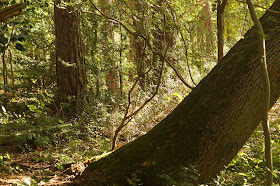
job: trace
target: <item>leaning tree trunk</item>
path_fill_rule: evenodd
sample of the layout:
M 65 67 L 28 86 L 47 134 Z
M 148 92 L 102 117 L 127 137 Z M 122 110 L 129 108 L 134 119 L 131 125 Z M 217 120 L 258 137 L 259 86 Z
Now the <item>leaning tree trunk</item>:
M 182 180 L 194 183 L 203 183 L 208 182 L 217 174 L 232 160 L 253 132 L 262 119 L 264 97 L 263 94 L 263 84 L 261 78 L 261 73 L 258 61 L 259 57 L 257 33 L 252 28 L 230 51 L 222 60 L 178 106 L 173 112 L 151 130 L 150 132 L 134 141 L 120 148 L 98 161 L 89 163 L 88 167 L 81 176 L 76 178 L 75 183 L 80 185 L 101 184 L 102 180 L 106 180 L 107 184 L 117 183 L 121 185 L 127 184 L 128 180 L 134 177 L 139 178 L 144 185 L 170 185 L 170 183 L 185 183 Z M 262 26 L 266 35 L 267 59 L 270 78 L 271 92 L 271 98 L 270 107 L 275 103 L 280 94 L 280 33 L 279 29 L 280 23 L 280 15 L 267 12 L 261 19 Z M 271 9 L 280 11 L 280 0 L 276 0 Z M 195 178 L 196 174 L 193 170 L 197 170 L 197 179 Z
M 73 11 L 73 8 L 69 7 L 63 8 L 58 8 L 57 6 L 60 2 L 60 0 L 56 0 L 54 10 L 55 31 L 56 41 L 56 57 L 55 55 L 56 65 L 57 83 L 60 92 L 59 105 L 61 107 L 63 103 L 68 101 L 65 96 L 72 96 L 76 99 L 69 104 L 76 108 L 81 105 L 81 101 L 84 97 L 87 90 L 86 70 L 85 66 L 84 53 L 79 23 L 79 16 L 80 16 L 78 11 Z
M 19 3 L 17 4 L 16 4 L 3 8 L 0 9 L 0 23 L 8 19 L 9 18 L 16 16 L 21 14 L 23 9 L 26 8 L 27 4 L 23 3 Z

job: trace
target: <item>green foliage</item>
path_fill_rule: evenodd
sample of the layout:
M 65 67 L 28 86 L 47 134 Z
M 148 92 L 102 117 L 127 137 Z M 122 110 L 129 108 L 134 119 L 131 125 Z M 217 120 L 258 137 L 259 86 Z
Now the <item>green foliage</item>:
M 129 179 L 127 180 L 129 185 L 134 186 L 139 186 L 144 184 L 142 182 L 141 184 L 141 179 L 134 177 L 131 179 Z
M 197 169 L 195 166 L 189 165 L 191 166 L 185 167 L 181 166 L 175 167 L 173 169 L 168 172 L 158 175 L 157 176 L 158 185 L 175 185 L 182 186 L 180 185 L 192 186 L 197 185 L 198 174 Z
M 3 156 L 0 156 L 0 166 L 2 167 L 6 167 L 5 162 L 6 162 L 10 161 L 10 157 L 9 154 L 7 154 Z
M 58 108 L 56 102 L 56 71 L 53 69 L 48 80 L 46 78 L 50 63 L 54 60 L 55 52 L 55 47 L 53 11 L 53 1 L 47 0 L 25 0 L 28 6 L 21 15 L 6 21 L 0 25 L 0 47 L 1 59 L 4 51 L 9 79 L 8 85 L 3 85 L 3 67 L 0 63 L 0 145 L 8 145 L 17 144 L 21 150 L 36 153 L 39 157 L 33 160 L 40 162 L 55 160 L 56 167 L 62 171 L 65 164 L 86 160 L 94 156 L 110 151 L 110 140 L 115 130 L 120 124 L 125 114 L 129 103 L 128 94 L 136 79 L 140 77 L 137 71 L 139 67 L 139 61 L 143 62 L 141 67 L 145 74 L 145 86 L 138 84 L 131 94 L 129 114 L 138 109 L 154 92 L 159 80 L 160 58 L 147 46 L 151 44 L 153 50 L 159 53 L 165 53 L 166 47 L 170 47 L 166 54 L 187 82 L 191 82 L 189 69 L 196 84 L 209 72 L 216 63 L 216 15 L 215 2 L 211 0 L 211 20 L 202 16 L 204 12 L 204 1 L 164 1 L 160 6 L 156 0 L 135 1 L 138 6 L 131 6 L 132 1 L 117 0 L 109 4 L 93 1 L 107 15 L 121 21 L 130 30 L 147 38 L 150 43 L 144 42 L 143 37 L 137 37 L 133 42 L 132 37 L 120 24 L 111 24 L 106 18 L 92 14 L 81 14 L 81 25 L 87 70 L 87 79 L 88 95 L 83 107 L 59 117 L 56 112 L 70 108 L 68 103 L 62 104 L 62 108 Z M 121 131 L 118 144 L 120 146 L 146 133 L 176 107 L 190 91 L 178 78 L 172 69 L 165 63 L 163 67 L 163 74 L 158 94 L 139 112 L 130 120 L 125 128 Z M 217 179 L 215 185 L 228 185 L 263 184 L 264 176 L 263 146 L 261 132 L 256 132 L 251 140 Z M 230 0 L 225 13 L 225 48 L 227 52 L 243 35 L 245 31 L 253 24 L 248 19 L 246 5 Z M 181 166 L 177 171 L 178 178 L 171 175 L 161 175 L 161 179 L 166 181 L 170 184 L 188 185 L 187 180 L 197 178 L 195 167 L 186 168 Z M 122 80 L 122 92 L 115 95 L 109 91 L 108 78 L 112 70 L 117 70 L 119 74 L 118 78 Z M 274 162 L 276 176 L 280 168 L 280 141 L 276 132 L 280 130 L 275 122 L 274 129 Z M 98 13 L 88 1 L 72 1 L 68 3 L 62 1 L 60 7 L 71 6 L 78 11 L 86 10 Z M 141 49 L 141 60 L 135 60 L 135 50 L 133 46 L 137 40 L 145 43 Z M 141 180 L 136 177 L 127 181 L 129 185 L 141 185 Z M 20 1 L 0 1 L 0 7 L 10 5 Z M 0 156 L 0 166 L 4 167 L 9 160 L 4 156 Z M 32 184 L 37 185 L 43 178 L 38 176 L 31 179 Z M 259 0 L 255 2 L 268 7 L 273 2 Z M 13 69 L 15 84 L 11 84 L 12 74 L 9 64 L 10 58 Z M 261 9 L 256 10 L 259 16 L 265 11 Z M 204 27 L 211 22 L 212 28 Z M 213 45 L 206 41 L 213 39 Z M 12 59 L 7 50 L 11 49 Z M 76 99 L 69 95 L 68 100 Z M 65 65 L 70 65 L 67 61 L 63 61 Z
M 222 185 L 265 185 L 265 172 L 264 147 L 264 143 L 262 127 L 260 125 L 251 137 L 231 163 L 226 167 L 225 171 L 222 171 L 220 177 L 219 175 L 215 181 L 215 184 Z M 279 127 L 279 119 L 271 123 L 272 140 L 273 152 L 273 156 L 274 172 L 273 170 L 274 182 L 275 184 L 279 184 L 279 174 L 280 166 L 279 155 L 279 151 L 277 147 L 280 145 Z

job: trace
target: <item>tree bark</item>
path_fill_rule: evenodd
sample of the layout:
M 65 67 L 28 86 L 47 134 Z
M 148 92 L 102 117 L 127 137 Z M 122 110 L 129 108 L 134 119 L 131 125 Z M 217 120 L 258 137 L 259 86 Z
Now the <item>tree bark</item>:
M 209 0 L 207 0 L 204 2 L 205 4 L 199 14 L 198 21 L 196 24 L 198 25 L 197 33 L 198 41 L 199 46 L 200 44 L 200 49 L 208 53 L 213 53 L 214 49 L 214 35 L 212 23 L 212 19 L 210 5 Z
M 262 79 L 264 90 L 264 99 L 263 114 L 262 123 L 264 132 L 265 140 L 265 150 L 266 172 L 266 185 L 269 186 L 273 184 L 273 175 L 272 173 L 273 169 L 272 150 L 271 145 L 271 141 L 269 127 L 268 115 L 270 100 L 270 85 L 268 73 L 267 69 L 266 54 L 266 47 L 264 34 L 262 26 L 260 22 L 257 17 L 254 6 L 251 0 L 246 0 L 251 16 L 255 26 L 255 30 L 258 34 L 258 38 L 259 42 L 258 41 L 259 57 L 259 64 L 261 69 Z
M 63 8 L 58 8 L 57 6 L 60 2 L 60 0 L 56 0 L 54 9 L 55 25 L 56 47 L 56 52 L 55 57 L 56 63 L 57 85 L 61 94 L 59 100 L 59 105 L 61 108 L 61 104 L 67 101 L 63 95 L 76 97 L 70 104 L 76 108 L 81 105 L 81 100 L 83 100 L 85 95 L 87 91 L 87 87 L 86 72 L 84 55 L 83 46 L 79 23 L 79 16 L 80 16 L 78 11 L 73 11 L 73 8 L 69 7 Z
M 105 64 L 108 65 L 108 70 L 106 80 L 106 84 L 111 95 L 115 97 L 116 98 L 121 95 L 120 94 L 120 81 L 118 67 L 117 60 L 113 57 L 114 55 L 113 42 L 114 44 L 114 38 L 113 23 L 111 22 L 107 22 L 105 21 L 102 26 L 103 38 L 104 38 L 103 43 L 103 56 Z M 101 6 L 101 10 L 107 15 L 111 16 L 111 11 L 112 1 L 110 0 L 99 0 L 99 2 Z
M 22 13 L 22 9 L 26 8 L 27 5 L 24 3 L 18 3 L 20 4 L 16 4 L 3 8 L 0 9 L 0 23 L 8 19 L 9 18 L 19 15 Z
M 144 185 L 164 185 L 194 183 L 207 183 L 225 167 L 235 156 L 245 143 L 260 122 L 263 116 L 264 89 L 261 77 L 261 70 L 258 62 L 259 58 L 257 34 L 252 28 L 228 53 L 184 100 L 163 120 L 149 132 L 136 140 L 114 151 L 109 155 L 97 161 L 89 163 L 83 174 L 74 180 L 74 184 L 85 185 L 115 184 L 124 185 L 133 178 L 139 178 Z M 266 35 L 266 49 L 271 91 L 270 108 L 274 104 L 280 95 L 280 40 L 279 21 L 280 15 L 266 12 L 260 20 Z M 280 0 L 276 0 L 270 9 L 280 11 Z
M 218 49 L 218 62 L 223 58 L 224 54 L 224 22 L 224 13 L 227 2 L 227 0 L 218 0 L 217 15 L 217 31 Z

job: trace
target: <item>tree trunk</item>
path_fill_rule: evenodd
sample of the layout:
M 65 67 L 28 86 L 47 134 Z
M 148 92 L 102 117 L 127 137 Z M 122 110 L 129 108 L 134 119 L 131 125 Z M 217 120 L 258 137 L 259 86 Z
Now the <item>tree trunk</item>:
M 263 84 L 261 78 L 261 70 L 259 66 L 258 41 L 256 32 L 252 28 L 228 53 L 221 61 L 179 105 L 176 109 L 144 136 L 120 148 L 98 161 L 89 163 L 87 168 L 81 176 L 76 178 L 74 183 L 79 185 L 88 184 L 96 185 L 104 183 L 124 185 L 134 178 L 139 178 L 144 185 L 164 185 L 194 183 L 207 183 L 226 166 L 235 156 L 253 132 L 262 119 L 264 98 L 263 93 Z M 266 35 L 267 58 L 271 90 L 270 108 L 275 103 L 280 94 L 280 47 L 278 43 L 280 39 L 279 22 L 280 15 L 267 12 L 261 19 L 262 26 Z M 272 10 L 280 11 L 280 0 L 276 0 L 272 6 Z
M 108 70 L 106 80 L 106 84 L 111 95 L 111 96 L 118 97 L 120 93 L 120 81 L 117 61 L 114 57 L 115 53 L 114 52 L 113 46 L 114 42 L 114 38 L 113 23 L 111 22 L 105 22 L 102 27 L 103 37 L 104 37 L 103 44 L 103 52 L 105 64 L 108 65 Z M 99 0 L 99 2 L 101 6 L 101 10 L 107 15 L 111 17 L 111 11 L 112 1 L 110 0 Z
M 227 2 L 227 0 L 218 0 L 217 15 L 217 31 L 218 49 L 218 62 L 223 58 L 224 54 L 224 22 L 224 13 Z
M 131 35 L 130 38 L 131 53 L 136 69 L 137 75 L 140 79 L 139 80 L 140 86 L 145 92 L 146 77 L 145 70 L 147 66 L 146 56 L 146 52 L 145 41 L 141 38 L 136 35 Z M 138 13 L 132 21 L 133 23 L 134 28 L 140 35 L 145 34 L 145 24 L 146 20 L 145 13 L 145 7 L 143 6 L 143 2 L 140 2 L 136 0 L 132 0 L 129 4 L 129 8 L 134 8 L 136 9 Z
M 56 50 L 56 57 L 55 55 L 56 64 L 57 84 L 59 88 L 60 93 L 64 94 L 67 96 L 71 96 L 75 97 L 75 100 L 69 103 L 76 108 L 82 105 L 80 101 L 84 99 L 87 89 L 86 71 L 85 64 L 83 47 L 80 29 L 79 22 L 79 16 L 80 16 L 78 11 L 69 12 L 74 9 L 70 7 L 66 7 L 66 9 L 56 7 L 60 2 L 60 0 L 56 0 L 55 3 L 54 13 L 55 21 Z M 61 95 L 59 102 L 59 107 L 63 103 L 68 101 Z
M 0 9 L 0 23 L 8 19 L 9 18 L 16 16 L 21 14 L 23 9 L 26 8 L 27 5 L 24 3 L 18 3 L 20 4 L 16 4 L 3 8 Z
M 214 51 L 214 34 L 213 30 L 211 12 L 209 0 L 206 0 L 204 5 L 199 15 L 197 23 L 196 23 L 198 27 L 197 31 L 198 43 L 199 44 L 201 49 L 206 52 L 212 54 Z

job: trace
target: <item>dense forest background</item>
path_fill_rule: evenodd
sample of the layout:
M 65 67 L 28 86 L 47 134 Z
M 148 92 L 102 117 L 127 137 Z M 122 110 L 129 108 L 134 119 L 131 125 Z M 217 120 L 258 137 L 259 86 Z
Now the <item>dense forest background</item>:
M 0 183 L 4 185 L 9 183 L 33 185 L 42 184 L 51 185 L 64 183 L 85 168 L 84 163 L 97 156 L 118 148 L 146 133 L 170 113 L 210 71 L 238 40 L 242 39 L 247 30 L 253 26 L 246 2 L 236 1 L 193 0 L 189 1 L 147 0 L 115 0 L 61 1 L 39 0 L 29 1 L 1 0 L 0 9 L 19 3 L 26 3 L 27 7 L 23 9 L 22 14 L 0 23 L 0 106 L 0 146 Z M 235 158 L 211 184 L 216 185 L 263 185 L 265 178 L 264 150 L 262 128 L 258 127 L 253 135 Z M 280 143 L 279 130 L 279 107 L 277 103 L 271 111 L 269 117 L 271 125 L 275 183 L 280 183 L 279 176 L 280 165 L 279 150 Z M 272 0 L 255 0 L 257 14 L 259 18 L 273 2 Z M 216 37 L 221 28 L 217 16 L 223 5 L 225 6 L 223 18 L 223 38 Z M 141 184 L 141 180 L 129 177 L 126 184 L 135 185 Z M 218 56 L 218 42 L 223 51 Z

